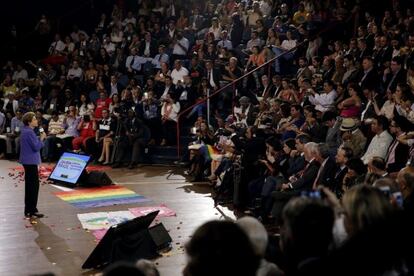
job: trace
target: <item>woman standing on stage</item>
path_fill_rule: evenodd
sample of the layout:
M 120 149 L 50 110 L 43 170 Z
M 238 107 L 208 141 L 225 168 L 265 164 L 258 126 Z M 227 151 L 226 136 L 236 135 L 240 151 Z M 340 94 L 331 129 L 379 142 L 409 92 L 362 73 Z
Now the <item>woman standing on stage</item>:
M 44 215 L 38 212 L 37 205 L 39 189 L 39 185 L 38 166 L 41 162 L 40 151 L 43 146 L 43 140 L 47 137 L 44 131 L 40 130 L 40 140 L 36 135 L 33 129 L 39 126 L 34 112 L 27 112 L 22 119 L 24 126 L 21 131 L 20 142 L 20 155 L 19 162 L 23 165 L 25 173 L 25 208 L 24 213 L 27 218 L 42 218 Z

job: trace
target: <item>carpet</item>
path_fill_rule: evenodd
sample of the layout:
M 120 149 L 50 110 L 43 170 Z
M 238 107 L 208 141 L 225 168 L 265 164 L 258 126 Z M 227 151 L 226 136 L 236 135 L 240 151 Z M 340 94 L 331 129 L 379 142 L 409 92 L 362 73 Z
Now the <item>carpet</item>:
M 159 218 L 164 217 L 169 217 L 176 216 L 176 213 L 165 205 L 162 204 L 158 206 L 148 206 L 133 208 L 131 208 L 127 211 L 104 212 L 86 213 L 77 215 L 84 229 L 92 232 L 97 241 L 101 240 L 111 226 L 130 220 L 136 217 L 144 216 L 154 211 L 158 210 L 160 211 L 156 218 L 153 222 L 152 225 L 159 223 Z
M 115 185 L 102 187 L 94 188 L 83 188 L 77 189 L 73 191 L 63 192 L 59 192 L 53 193 L 58 197 L 63 200 L 78 208 L 84 209 L 85 208 L 91 208 L 108 206 L 137 203 L 146 202 L 150 201 L 150 200 L 141 195 L 137 194 L 133 191 L 121 186 Z
M 176 213 L 172 210 L 167 207 L 163 204 L 162 204 L 158 206 L 145 206 L 141 207 L 129 208 L 129 211 L 136 217 L 144 216 L 150 213 L 158 210 L 159 212 L 157 216 L 157 218 L 164 217 L 169 217 L 176 216 Z
M 131 212 L 127 211 L 115 211 L 111 212 L 106 212 L 86 213 L 77 215 L 82 225 L 85 230 L 98 230 L 107 229 L 112 226 L 135 218 Z

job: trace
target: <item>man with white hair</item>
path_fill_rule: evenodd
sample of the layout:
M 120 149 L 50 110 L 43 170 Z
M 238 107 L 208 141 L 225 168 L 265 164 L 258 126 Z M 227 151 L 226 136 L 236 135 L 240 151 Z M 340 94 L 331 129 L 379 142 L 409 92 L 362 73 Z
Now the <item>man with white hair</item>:
M 296 175 L 289 178 L 289 182 L 282 184 L 281 190 L 273 192 L 272 196 L 274 200 L 273 207 L 271 212 L 272 218 L 274 218 L 276 224 L 280 224 L 280 218 L 283 208 L 292 197 L 299 195 L 304 191 L 312 189 L 313 184 L 317 176 L 319 170 L 320 164 L 317 160 L 317 157 L 319 153 L 318 143 L 310 142 L 304 145 L 304 153 L 305 159 L 307 163 L 304 169 Z
M 254 250 L 255 254 L 261 258 L 261 262 L 255 276 L 263 276 L 274 275 L 272 276 L 284 275 L 284 273 L 278 268 L 276 264 L 269 262 L 264 258 L 266 251 L 268 243 L 268 234 L 264 226 L 257 219 L 252 217 L 246 216 L 236 221 L 236 223 L 247 235 L 250 240 Z

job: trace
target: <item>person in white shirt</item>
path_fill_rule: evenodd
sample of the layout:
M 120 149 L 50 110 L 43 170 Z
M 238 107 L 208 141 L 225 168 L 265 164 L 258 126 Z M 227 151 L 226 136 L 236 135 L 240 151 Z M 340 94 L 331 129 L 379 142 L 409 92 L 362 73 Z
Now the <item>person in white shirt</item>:
M 161 70 L 161 63 L 169 64 L 169 55 L 165 53 L 165 45 L 160 45 L 158 48 L 158 54 L 153 58 L 151 62 L 155 69 L 159 70 L 160 68 Z
M 314 106 L 315 104 L 315 109 L 319 111 L 324 112 L 332 108 L 336 98 L 337 94 L 334 88 L 334 83 L 330 80 L 328 80 L 324 82 L 323 89 L 323 93 L 319 94 L 316 93 L 313 89 L 309 89 L 309 93 L 313 94 L 309 96 L 309 100 Z
M 393 139 L 391 135 L 389 134 L 388 129 L 389 121 L 385 116 L 381 115 L 376 117 L 372 120 L 371 127 L 372 132 L 376 134 L 372 139 L 365 153 L 360 159 L 366 164 L 374 157 L 379 157 L 385 159 L 389 147 Z
M 150 59 L 137 55 L 137 49 L 134 48 L 130 50 L 131 55 L 127 57 L 125 64 L 126 70 L 127 68 L 128 73 L 137 73 L 141 72 L 142 68 L 142 66 Z
M 20 79 L 27 80 L 28 78 L 28 74 L 27 70 L 22 67 L 22 65 L 18 64 L 17 65 L 17 70 L 13 73 L 12 80 L 15 81 L 19 80 Z
M 178 115 L 180 111 L 180 102 L 176 101 L 173 93 L 168 93 L 165 99 L 161 109 L 161 113 L 162 119 L 161 117 L 162 129 L 162 141 L 160 145 L 163 146 L 167 145 L 167 143 L 172 141 L 175 137 L 176 124 L 178 120 Z
M 16 113 L 19 107 L 19 103 L 15 98 L 15 93 L 13 92 L 9 92 L 5 95 L 6 97 L 4 100 L 3 111 L 10 111 L 14 114 Z
M 184 76 L 186 76 L 190 73 L 189 72 L 186 68 L 182 66 L 181 62 L 182 61 L 177 59 L 174 63 L 174 68 L 171 73 L 171 77 L 174 85 L 175 84 L 176 85 L 179 81 L 183 82 Z
M 221 40 L 217 43 L 217 47 L 222 48 L 226 48 L 227 50 L 231 50 L 233 49 L 231 40 L 229 40 L 228 35 L 228 34 L 227 30 L 223 30 L 221 33 Z
M 75 78 L 79 78 L 81 81 L 83 77 L 83 72 L 82 68 L 79 67 L 79 65 L 77 61 L 74 61 L 72 66 L 73 67 L 68 70 L 67 79 L 70 80 L 74 80 Z
M 251 52 L 253 47 L 256 46 L 260 48 L 264 44 L 263 40 L 261 40 L 259 36 L 257 31 L 252 31 L 251 34 L 251 39 L 247 42 L 246 46 L 246 50 Z
M 56 33 L 54 42 L 52 42 L 49 48 L 49 54 L 51 55 L 55 55 L 59 54 L 65 49 L 65 45 L 63 41 L 61 39 L 59 34 L 57 34 Z
M 189 48 L 189 43 L 188 39 L 184 37 L 181 31 L 178 31 L 174 40 L 173 41 L 172 46 L 173 44 L 173 51 L 172 53 L 174 57 L 175 55 L 175 59 L 185 57 Z
M 134 25 L 135 27 L 136 23 L 136 18 L 134 17 L 132 12 L 130 11 L 129 11 L 127 16 L 122 23 L 122 24 L 124 27 L 128 25 L 130 23 Z
M 116 48 L 114 43 L 112 43 L 111 39 L 107 37 L 103 41 L 103 46 L 101 46 L 105 49 L 109 56 L 112 56 L 115 51 Z
M 208 30 L 209 33 L 213 33 L 214 37 L 214 40 L 219 40 L 222 29 L 220 25 L 219 26 L 218 18 L 214 17 L 213 19 L 212 17 L 212 25 Z
M 297 44 L 296 40 L 293 39 L 292 34 L 290 31 L 286 31 L 286 39 L 281 43 L 280 47 L 272 46 L 272 51 L 274 52 L 275 56 L 280 56 L 285 60 L 289 60 L 293 59 L 294 53 L 295 52 L 290 50 L 295 48 Z M 280 73 L 281 71 L 279 58 L 275 60 L 275 69 L 276 73 Z M 284 53 L 288 51 L 290 51 L 290 52 L 286 53 Z M 284 54 L 283 55 L 283 56 L 280 55 Z
M 260 10 L 264 18 L 270 16 L 272 9 L 272 4 L 273 4 L 271 0 L 261 0 L 259 4 L 260 6 Z

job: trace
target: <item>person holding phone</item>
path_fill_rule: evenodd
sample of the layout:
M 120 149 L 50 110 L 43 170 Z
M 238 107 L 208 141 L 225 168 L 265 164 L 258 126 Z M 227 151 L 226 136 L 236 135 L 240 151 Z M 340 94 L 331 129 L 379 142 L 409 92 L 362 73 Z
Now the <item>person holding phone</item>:
M 25 206 L 24 213 L 26 218 L 40 218 L 44 216 L 43 214 L 39 213 L 37 207 L 39 188 L 38 166 L 41 162 L 40 151 L 43 146 L 43 141 L 45 140 L 46 136 L 45 132 L 40 132 L 40 137 L 38 138 L 34 132 L 34 128 L 38 127 L 38 122 L 34 112 L 26 112 L 22 119 L 24 126 L 21 130 L 20 141 L 20 155 L 19 162 L 23 165 L 25 173 Z

